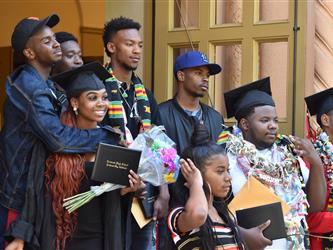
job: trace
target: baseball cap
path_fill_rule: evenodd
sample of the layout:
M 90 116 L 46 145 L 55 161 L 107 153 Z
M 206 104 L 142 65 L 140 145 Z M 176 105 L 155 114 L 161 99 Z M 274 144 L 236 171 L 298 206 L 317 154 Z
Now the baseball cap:
M 59 16 L 57 14 L 53 14 L 41 20 L 35 17 L 28 17 L 23 19 L 16 25 L 11 38 L 11 43 L 13 48 L 16 53 L 21 54 L 23 51 L 29 38 L 32 36 L 39 30 L 44 26 L 47 26 L 51 28 L 57 24 L 60 20 Z
M 227 118 L 235 117 L 236 119 L 244 117 L 251 108 L 261 106 L 275 106 L 272 96 L 270 83 L 270 79 L 271 78 L 267 77 L 256 81 L 242 86 L 224 93 L 225 102 L 227 114 Z
M 81 93 L 85 91 L 92 90 L 99 90 L 105 88 L 103 81 L 111 76 L 109 73 L 99 62 L 92 62 L 86 64 L 82 66 L 59 74 L 52 77 L 52 79 L 62 87 L 66 92 L 67 97 L 69 98 L 76 94 Z
M 174 75 L 176 76 L 177 72 L 184 69 L 198 67 L 203 66 L 207 66 L 209 70 L 210 75 L 214 75 L 219 73 L 222 69 L 220 65 L 212 63 L 209 63 L 208 60 L 207 56 L 203 53 L 198 51 L 189 51 L 177 57 L 174 66 Z

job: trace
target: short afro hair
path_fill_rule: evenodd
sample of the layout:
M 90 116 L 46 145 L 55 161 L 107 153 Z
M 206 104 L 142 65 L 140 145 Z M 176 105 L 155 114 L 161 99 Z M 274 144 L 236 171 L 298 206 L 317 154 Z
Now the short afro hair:
M 107 44 L 114 36 L 119 30 L 128 29 L 133 29 L 140 30 L 141 26 L 138 22 L 133 21 L 132 19 L 121 16 L 120 17 L 112 19 L 104 25 L 103 40 L 105 52 L 110 58 L 111 55 L 107 48 Z
M 78 43 L 78 39 L 72 34 L 67 32 L 61 31 L 63 32 L 57 32 L 55 33 L 56 39 L 58 42 L 58 43 L 62 44 L 64 42 L 70 41 L 74 41 Z

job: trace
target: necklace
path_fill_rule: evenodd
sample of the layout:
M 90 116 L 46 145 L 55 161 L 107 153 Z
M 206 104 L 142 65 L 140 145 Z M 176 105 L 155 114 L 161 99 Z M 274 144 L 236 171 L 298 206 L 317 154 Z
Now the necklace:
M 134 98 L 132 107 L 128 102 L 127 99 L 128 97 L 127 90 L 124 89 L 122 85 L 122 83 L 118 82 L 119 90 L 122 98 L 125 103 L 130 111 L 130 113 L 129 117 L 132 118 L 139 118 L 137 107 L 137 100 L 134 94 Z
M 333 158 L 333 146 L 331 142 L 329 140 L 329 136 L 323 131 L 322 130 L 315 138 L 311 138 L 311 140 L 324 165 L 325 169 L 325 174 L 327 182 L 327 187 L 329 191 L 329 196 L 327 208 L 327 211 L 332 212 L 333 212 L 333 162 L 332 164 Z
M 267 155 L 262 156 L 253 144 L 243 139 L 241 134 L 239 135 L 230 134 L 226 146 L 228 152 L 236 158 L 236 164 L 242 171 L 247 178 L 251 174 L 268 187 L 278 196 L 288 203 L 290 210 L 284 217 L 287 235 L 290 249 L 304 249 L 303 240 L 304 231 L 307 227 L 305 216 L 307 213 L 308 201 L 307 203 L 306 195 L 302 189 L 302 184 L 299 175 L 300 167 L 298 163 L 298 159 L 289 151 L 287 146 L 274 144 Z
M 209 216 L 213 223 L 214 222 L 222 223 L 224 222 L 220 216 L 217 211 L 214 207 L 210 208 L 209 209 L 208 216 L 209 214 Z
M 250 175 L 250 174 L 258 178 L 267 185 L 272 186 L 280 185 L 287 186 L 290 184 L 290 180 L 289 175 L 295 173 L 298 169 L 297 163 L 297 159 L 286 147 L 280 146 L 273 149 L 272 151 L 274 155 L 279 156 L 280 160 L 276 162 L 271 161 L 264 158 L 258 154 L 255 145 L 235 135 L 231 134 L 229 136 L 229 140 L 226 147 L 228 151 L 237 156 L 237 162 L 240 163 L 242 170 L 246 176 Z

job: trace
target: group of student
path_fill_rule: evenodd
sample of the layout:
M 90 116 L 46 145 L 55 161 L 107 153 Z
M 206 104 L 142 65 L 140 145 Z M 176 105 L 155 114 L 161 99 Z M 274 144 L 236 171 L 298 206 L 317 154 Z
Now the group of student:
M 312 140 L 278 135 L 278 120 L 268 77 L 224 93 L 228 118 L 235 117 L 237 124 L 225 132 L 222 116 L 211 107 L 200 102 L 200 98 L 207 94 L 209 77 L 222 71 L 218 64 L 210 63 L 202 52 L 190 51 L 177 57 L 174 66 L 174 74 L 178 88 L 177 93 L 172 99 L 158 105 L 151 91 L 145 88 L 135 71 L 141 58 L 143 42 L 139 34 L 140 24 L 128 18 L 122 17 L 113 19 L 105 24 L 103 36 L 104 48 L 111 61 L 104 67 L 96 61 L 83 65 L 80 47 L 76 38 L 65 32 L 53 33 L 52 28 L 61 20 L 54 14 L 44 19 L 25 18 L 17 24 L 12 35 L 12 45 L 15 56 L 23 58 L 25 63 L 14 70 L 7 79 L 6 86 L 7 97 L 4 112 L 4 125 L 1 131 L 0 158 L 0 249 L 12 250 L 27 249 L 60 249 L 151 250 L 156 235 L 156 249 L 309 249 L 333 249 L 330 235 L 333 231 L 332 215 L 333 207 L 333 146 L 329 140 L 333 135 L 333 88 L 306 98 L 311 115 L 316 115 L 320 129 L 309 129 Z M 177 151 L 181 156 L 181 172 L 175 184 L 158 186 L 158 195 L 154 203 L 153 221 L 140 229 L 131 213 L 132 197 L 142 197 L 149 183 L 144 183 L 137 174 L 131 171 L 128 177 L 130 186 L 104 193 L 70 214 L 63 207 L 63 199 L 88 190 L 99 183 L 90 180 L 97 145 L 101 142 L 128 147 L 138 134 L 150 129 L 154 125 L 163 125 L 168 136 L 176 143 Z M 289 212 L 284 216 L 288 238 L 272 241 L 264 237 L 263 232 L 270 224 L 270 220 L 250 229 L 240 227 L 228 208 L 228 198 L 237 194 L 251 174 L 289 205 Z M 158 221 L 156 232 L 154 221 Z

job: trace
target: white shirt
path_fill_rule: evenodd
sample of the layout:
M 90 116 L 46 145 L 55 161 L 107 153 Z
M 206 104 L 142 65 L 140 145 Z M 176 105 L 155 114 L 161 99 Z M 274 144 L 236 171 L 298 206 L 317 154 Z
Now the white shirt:
M 229 161 L 230 170 L 230 174 L 232 178 L 232 189 L 234 196 L 237 194 L 246 182 L 247 178 L 244 174 L 240 167 L 237 163 L 237 156 L 229 152 L 227 154 Z M 279 162 L 280 160 L 278 154 L 273 154 L 273 153 L 272 149 L 266 149 L 262 150 L 257 150 L 257 154 L 265 159 L 268 159 L 273 162 Z M 273 240 L 273 242 L 272 246 L 269 246 L 264 249 L 273 249 L 277 250 L 288 249 L 287 243 L 287 239 L 280 239 L 276 240 Z M 304 162 L 301 158 L 297 158 L 300 164 L 301 171 L 304 179 L 305 184 L 308 180 L 309 174 L 309 170 L 306 166 Z M 275 143 L 272 147 L 277 147 Z

